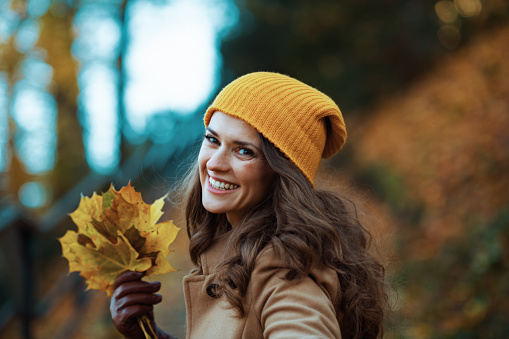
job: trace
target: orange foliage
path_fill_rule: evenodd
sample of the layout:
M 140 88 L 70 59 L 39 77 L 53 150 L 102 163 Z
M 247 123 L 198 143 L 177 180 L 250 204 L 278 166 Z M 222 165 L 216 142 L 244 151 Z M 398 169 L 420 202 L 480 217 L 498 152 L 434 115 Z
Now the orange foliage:
M 468 222 L 487 222 L 509 202 L 509 58 L 509 26 L 487 35 L 484 35 L 462 50 L 437 64 L 421 81 L 379 106 L 369 118 L 352 126 L 349 140 L 355 140 L 355 154 L 360 165 L 365 166 L 371 163 L 384 163 L 397 171 L 411 194 L 411 198 L 421 202 L 426 210 L 422 223 L 426 238 L 413 248 L 413 255 L 431 256 L 447 238 L 459 236 Z

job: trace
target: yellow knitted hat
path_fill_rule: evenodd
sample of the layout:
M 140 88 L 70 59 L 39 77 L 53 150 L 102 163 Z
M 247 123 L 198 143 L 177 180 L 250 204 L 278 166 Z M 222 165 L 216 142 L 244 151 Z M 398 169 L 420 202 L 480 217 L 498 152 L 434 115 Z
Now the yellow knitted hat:
M 346 139 L 346 129 L 343 117 L 339 108 L 329 97 L 317 90 L 297 80 L 282 74 L 267 72 L 255 72 L 243 76 L 233 81 L 220 92 L 206 112 L 203 120 L 207 127 L 214 112 L 219 111 L 244 120 L 251 125 L 285 154 L 304 174 L 312 184 L 319 166 L 320 159 L 330 157 L 340 150 Z

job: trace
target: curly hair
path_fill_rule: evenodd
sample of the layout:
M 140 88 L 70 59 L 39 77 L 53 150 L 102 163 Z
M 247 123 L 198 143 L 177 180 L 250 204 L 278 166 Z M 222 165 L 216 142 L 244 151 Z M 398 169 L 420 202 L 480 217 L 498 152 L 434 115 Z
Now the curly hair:
M 286 276 L 287 280 L 299 279 L 307 275 L 315 264 L 321 263 L 337 272 L 342 292 L 341 305 L 334 305 L 343 315 L 341 330 L 343 338 L 372 338 L 383 337 L 383 321 L 388 302 L 384 278 L 385 272 L 384 267 L 370 251 L 371 235 L 361 223 L 354 203 L 336 192 L 330 192 L 314 188 L 300 170 L 271 143 L 260 134 L 262 141 L 262 150 L 268 163 L 276 173 L 271 192 L 259 205 L 247 212 L 238 226 L 233 229 L 230 238 L 233 255 L 220 264 L 217 269 L 219 290 L 242 317 L 244 313 L 243 302 L 257 256 L 269 243 L 290 270 Z M 189 249 L 192 262 L 201 270 L 200 257 L 212 243 L 215 237 L 229 231 L 230 227 L 225 214 L 214 214 L 205 210 L 201 201 L 201 187 L 197 164 L 189 172 L 185 195 L 187 230 L 190 241 Z

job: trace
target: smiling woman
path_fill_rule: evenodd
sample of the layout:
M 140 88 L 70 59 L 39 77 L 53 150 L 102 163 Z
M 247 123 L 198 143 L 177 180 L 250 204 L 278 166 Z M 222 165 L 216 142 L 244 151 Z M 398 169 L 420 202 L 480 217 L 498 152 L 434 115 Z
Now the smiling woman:
M 210 212 L 216 214 L 225 213 L 230 224 L 234 227 L 239 223 L 245 212 L 257 205 L 266 198 L 274 176 L 274 172 L 268 164 L 263 155 L 260 135 L 252 126 L 241 120 L 220 112 L 216 112 L 211 119 L 198 159 L 202 189 L 202 202 L 205 209 Z
M 321 158 L 327 158 L 339 151 L 346 139 L 346 128 L 339 108 L 328 96 L 299 81 L 278 73 L 258 72 L 241 76 L 223 89 L 206 112 L 204 119 L 206 132 L 196 164 L 191 169 L 182 187 L 184 198 L 190 256 L 196 267 L 183 281 L 187 313 L 187 338 L 375 338 L 383 336 L 382 324 L 387 304 L 383 267 L 378 259 L 369 252 L 370 235 L 360 222 L 353 203 L 339 193 L 321 190 L 314 186 L 314 178 Z M 110 308 L 115 327 L 127 338 L 144 338 L 136 320 L 138 316 L 147 315 L 158 338 L 172 338 L 157 327 L 153 319 L 153 305 L 161 301 L 158 284 L 141 280 L 143 273 L 125 272 L 117 278 Z

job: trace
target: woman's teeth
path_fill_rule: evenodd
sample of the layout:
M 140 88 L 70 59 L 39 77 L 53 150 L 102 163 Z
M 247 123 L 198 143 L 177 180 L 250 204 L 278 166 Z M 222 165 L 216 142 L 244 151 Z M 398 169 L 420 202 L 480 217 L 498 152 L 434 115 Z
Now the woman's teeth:
M 209 177 L 209 182 L 212 187 L 219 190 L 230 190 L 235 189 L 239 186 L 238 185 L 225 183 L 223 182 L 217 181 L 212 178 Z

